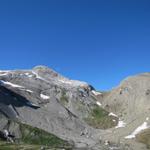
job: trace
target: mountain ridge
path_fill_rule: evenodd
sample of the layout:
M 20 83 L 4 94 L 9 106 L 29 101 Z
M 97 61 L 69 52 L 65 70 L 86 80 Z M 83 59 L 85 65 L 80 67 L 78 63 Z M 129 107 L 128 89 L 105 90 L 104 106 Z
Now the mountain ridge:
M 0 71 L 0 112 L 1 116 L 0 131 L 5 129 L 6 125 L 8 130 L 13 127 L 8 125 L 8 119 L 29 125 L 43 130 L 53 134 L 67 141 L 72 141 L 75 149 L 80 149 L 80 148 L 92 150 L 109 149 L 121 149 L 119 150 L 134 149 L 138 150 L 147 149 L 144 144 L 142 144 L 136 140 L 136 134 L 142 132 L 136 132 L 135 137 L 131 139 L 126 138 L 143 123 L 145 122 L 145 129 L 149 129 L 149 117 L 150 105 L 149 101 L 150 79 L 150 74 L 148 73 L 127 78 L 117 87 L 108 92 L 98 92 L 92 86 L 85 82 L 75 80 L 71 80 L 61 75 L 55 71 L 45 66 L 37 66 L 30 70 L 26 70 Z M 19 138 L 19 128 L 15 127 L 16 131 L 15 136 Z

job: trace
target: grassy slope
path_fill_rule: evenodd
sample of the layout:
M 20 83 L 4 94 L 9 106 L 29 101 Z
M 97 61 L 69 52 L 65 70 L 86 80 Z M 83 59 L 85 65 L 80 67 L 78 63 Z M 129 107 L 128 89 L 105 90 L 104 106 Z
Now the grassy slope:
M 18 144 L 11 144 L 4 141 L 1 141 L 0 144 L 0 150 L 19 150 L 23 149 L 28 150 L 37 150 L 41 148 L 43 145 L 45 148 L 46 149 L 57 149 L 61 148 L 68 149 L 68 150 L 72 149 L 72 145 L 68 143 L 68 142 L 61 139 L 56 136 L 38 128 L 32 127 L 28 125 L 22 124 L 19 123 L 20 127 L 21 135 L 22 133 L 22 138 L 20 139 L 19 140 Z
M 64 90 L 62 90 L 61 97 L 60 96 L 60 101 L 62 104 L 62 105 L 66 106 L 67 105 L 69 101 L 67 95 L 66 96 L 66 91 Z
M 90 114 L 86 119 L 85 117 L 85 120 L 89 125 L 95 127 L 93 128 L 105 129 L 113 127 L 117 125 L 118 119 L 115 117 L 107 115 L 110 114 L 102 108 L 98 106 L 95 106 L 92 110 Z M 114 120 L 116 121 L 113 121 Z
M 12 144 L 2 141 L 0 141 L 0 150 L 24 150 L 22 149 L 27 150 L 40 150 L 41 146 L 37 145 L 33 145 L 21 144 Z

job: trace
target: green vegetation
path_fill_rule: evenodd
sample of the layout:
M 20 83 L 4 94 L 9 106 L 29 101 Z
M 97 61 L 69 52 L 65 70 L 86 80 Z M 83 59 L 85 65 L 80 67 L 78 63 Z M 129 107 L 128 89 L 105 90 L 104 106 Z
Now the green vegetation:
M 149 150 L 150 148 L 150 129 L 147 129 L 137 135 L 136 138 L 137 141 L 142 143 L 146 145 Z
M 105 129 L 113 127 L 117 125 L 118 120 L 117 118 L 113 116 L 109 116 L 108 114 L 109 114 L 107 111 L 102 108 L 98 106 L 95 106 L 92 110 L 88 117 L 86 118 L 85 119 L 85 120 L 89 125 L 95 127 L 93 128 Z
M 17 124 L 19 124 L 20 131 L 22 136 L 20 137 L 22 138 L 18 139 L 15 143 L 9 143 L 5 141 L 0 141 L 0 150 L 22 150 L 20 149 L 29 150 L 40 150 L 42 146 L 43 148 L 44 146 L 44 150 L 51 149 L 51 150 L 58 149 L 56 150 L 63 149 L 70 150 L 72 149 L 72 145 L 66 141 L 63 140 L 52 134 L 45 131 L 41 129 L 24 124 L 14 122 Z
M 2 141 L 0 141 L 0 150 L 62 150 L 62 148 L 53 148 L 46 146 L 35 145 L 21 144 L 13 144 Z M 66 150 L 70 150 L 65 148 L 64 148 Z
M 1 141 L 0 142 L 0 150 L 40 150 L 41 148 L 42 147 L 38 145 L 34 145 L 20 144 L 12 144 L 7 142 Z
M 40 128 L 35 128 L 34 126 L 34 128 L 28 125 L 22 124 L 20 124 L 20 128 L 22 135 L 22 141 L 27 144 L 43 145 L 45 145 L 53 147 L 66 147 L 70 145 L 65 141 L 59 138 L 54 135 L 44 131 L 45 130 L 38 129 Z
M 67 95 L 66 96 L 66 91 L 64 90 L 63 89 L 61 95 L 60 99 L 61 103 L 66 106 L 67 105 L 69 101 Z

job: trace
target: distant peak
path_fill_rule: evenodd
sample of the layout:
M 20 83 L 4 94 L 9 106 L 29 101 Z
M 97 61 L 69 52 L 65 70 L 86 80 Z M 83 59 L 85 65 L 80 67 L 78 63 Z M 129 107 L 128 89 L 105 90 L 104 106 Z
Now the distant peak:
M 44 71 L 48 72 L 52 72 L 50 73 L 54 72 L 52 73 L 58 73 L 52 69 L 48 67 L 43 65 L 38 65 L 40 66 L 36 66 L 32 69 L 37 71 L 41 71 L 46 72 Z
M 47 70 L 51 69 L 47 66 L 41 65 L 37 65 L 39 66 L 36 66 L 32 69 L 35 70 L 41 70 L 39 69 L 43 70 Z

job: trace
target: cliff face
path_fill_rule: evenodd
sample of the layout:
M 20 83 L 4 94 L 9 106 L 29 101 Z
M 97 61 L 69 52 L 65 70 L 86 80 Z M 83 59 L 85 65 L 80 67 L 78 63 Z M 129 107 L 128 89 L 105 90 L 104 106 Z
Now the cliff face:
M 18 122 L 42 129 L 59 137 L 65 140 L 72 141 L 77 148 L 96 149 L 111 149 L 113 146 L 122 149 L 130 148 L 124 146 L 126 143 L 133 146 L 130 147 L 136 147 L 138 142 L 133 138 L 135 145 L 130 144 L 129 138 L 124 138 L 129 135 L 142 123 L 146 122 L 146 127 L 148 127 L 150 114 L 150 103 L 149 99 L 150 93 L 150 74 L 148 73 L 129 78 L 125 80 L 116 88 L 111 91 L 103 93 L 98 92 L 90 85 L 88 83 L 69 79 L 63 76 L 51 69 L 44 66 L 38 66 L 30 70 L 0 71 L 0 130 L 2 131 L 6 128 L 19 138 L 22 136 L 19 127 L 16 125 L 8 123 L 10 120 Z

